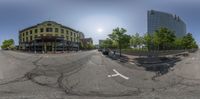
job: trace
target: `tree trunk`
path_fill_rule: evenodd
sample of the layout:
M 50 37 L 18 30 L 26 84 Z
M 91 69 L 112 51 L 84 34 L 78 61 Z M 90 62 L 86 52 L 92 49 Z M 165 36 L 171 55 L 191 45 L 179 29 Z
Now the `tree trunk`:
M 121 44 L 119 40 L 119 44 L 120 54 L 120 58 L 121 56 Z
M 121 56 L 121 46 L 120 48 L 120 58 Z

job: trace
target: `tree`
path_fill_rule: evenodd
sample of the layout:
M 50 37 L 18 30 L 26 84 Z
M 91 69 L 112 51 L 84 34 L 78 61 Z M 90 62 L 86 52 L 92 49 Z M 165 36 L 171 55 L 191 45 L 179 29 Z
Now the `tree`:
M 143 38 L 144 38 L 144 43 L 146 46 L 148 50 L 149 50 L 153 49 L 151 48 L 153 37 L 154 36 L 152 36 L 148 33 L 146 34 L 145 34 Z
M 157 46 L 157 49 L 160 50 L 170 49 L 173 45 L 172 45 L 175 40 L 176 37 L 174 32 L 173 32 L 166 28 L 161 28 L 158 30 L 156 30 L 153 36 L 153 40 L 154 46 Z
M 130 46 L 135 47 L 137 47 L 136 39 L 134 35 L 132 35 L 130 41 Z
M 10 40 L 4 40 L 1 47 L 3 49 L 13 49 L 14 47 L 14 40 L 12 39 L 8 39 Z
M 191 33 L 188 33 L 187 35 L 182 38 L 182 45 L 184 49 L 187 49 L 198 48 L 198 46 L 195 41 Z
M 139 47 L 139 49 L 142 45 L 143 43 L 144 45 L 144 37 L 140 36 L 139 33 L 136 33 L 134 36 L 133 34 L 130 40 L 130 45 L 134 47 Z
M 113 40 L 112 41 L 112 48 L 114 49 L 118 48 L 118 42 Z
M 182 49 L 183 48 L 182 44 L 182 40 L 184 39 L 180 38 L 176 38 L 174 44 L 174 48 L 177 49 Z
M 89 50 L 94 49 L 94 45 L 92 44 L 86 44 L 86 49 Z
M 173 49 L 196 49 L 198 48 L 198 44 L 197 46 L 195 39 L 193 38 L 191 33 L 189 33 L 186 35 L 182 37 L 177 38 L 174 33 L 174 32 L 171 31 L 166 28 L 160 28 L 159 30 L 155 31 L 155 33 L 151 35 L 152 34 L 146 33 L 143 38 L 144 42 L 143 44 L 145 44 L 148 49 L 148 50 L 152 50 L 156 49 L 160 50 Z M 138 38 L 137 34 L 135 35 L 133 35 L 130 41 L 130 44 L 135 47 L 140 43 L 137 43 L 136 38 Z
M 121 42 L 122 46 L 121 44 L 121 48 L 129 48 L 130 46 L 130 42 L 131 36 L 126 34 L 124 34 L 122 39 Z
M 85 49 L 83 43 L 84 42 L 80 42 L 80 47 L 81 51 L 83 49 Z
M 104 48 L 112 48 L 113 42 L 111 39 L 107 38 L 108 39 L 104 40 L 101 46 Z
M 126 46 L 130 44 L 129 43 L 131 37 L 129 35 L 125 34 L 126 30 L 123 28 L 116 28 L 115 30 L 114 28 L 112 34 L 109 34 L 109 36 L 110 38 L 118 43 L 118 47 L 120 51 L 120 57 L 121 55 L 121 51 L 122 47 L 128 47 Z

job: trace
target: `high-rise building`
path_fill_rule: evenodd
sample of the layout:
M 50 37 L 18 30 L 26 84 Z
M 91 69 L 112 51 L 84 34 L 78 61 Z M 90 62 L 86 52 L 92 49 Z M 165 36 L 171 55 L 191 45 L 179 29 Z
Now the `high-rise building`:
M 156 10 L 152 10 L 148 11 L 147 15 L 148 25 L 147 23 L 148 27 L 148 33 L 153 34 L 154 32 L 162 27 L 168 28 L 170 30 L 174 32 L 177 37 L 181 37 L 185 35 L 186 33 L 186 25 L 183 21 L 179 16 L 170 14 L 165 12 L 155 11 Z

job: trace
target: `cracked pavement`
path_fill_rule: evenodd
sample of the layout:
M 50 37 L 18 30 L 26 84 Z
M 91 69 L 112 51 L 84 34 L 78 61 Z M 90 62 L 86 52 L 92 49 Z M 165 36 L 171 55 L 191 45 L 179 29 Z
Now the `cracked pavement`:
M 0 51 L 0 99 L 20 99 L 24 98 L 33 99 L 103 99 L 107 98 L 112 99 L 131 99 L 135 98 L 142 99 L 140 98 L 149 99 L 169 99 L 198 98 L 200 95 L 200 69 L 199 65 L 200 53 L 199 51 L 190 54 L 190 56 L 184 58 L 180 61 L 176 63 L 172 70 L 165 74 L 164 75 L 156 76 L 156 73 L 151 71 L 147 71 L 143 68 L 135 65 L 137 64 L 122 63 L 104 56 L 99 52 L 94 50 L 90 51 L 84 51 L 75 53 L 53 54 L 34 54 L 17 52 L 9 51 Z M 121 75 L 129 77 L 129 79 L 125 79 L 119 76 L 108 77 L 108 75 L 116 74 L 113 69 L 117 70 Z

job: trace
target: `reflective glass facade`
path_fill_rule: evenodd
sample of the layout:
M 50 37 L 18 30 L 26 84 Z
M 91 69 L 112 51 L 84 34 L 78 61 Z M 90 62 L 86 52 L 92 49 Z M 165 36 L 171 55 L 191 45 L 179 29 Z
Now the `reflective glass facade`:
M 148 33 L 152 34 L 156 31 L 154 30 L 157 30 L 162 27 L 165 27 L 169 29 L 174 32 L 175 32 L 175 33 L 177 37 L 181 37 L 185 35 L 186 33 L 186 24 L 182 21 L 180 17 L 178 16 L 163 12 L 152 10 L 151 10 L 147 12 L 148 16 L 147 14 L 148 25 L 147 23 L 148 27 L 147 25 L 148 29 Z

